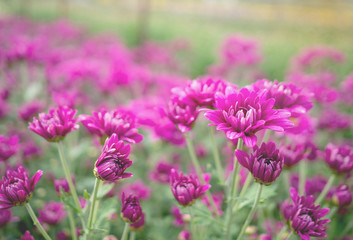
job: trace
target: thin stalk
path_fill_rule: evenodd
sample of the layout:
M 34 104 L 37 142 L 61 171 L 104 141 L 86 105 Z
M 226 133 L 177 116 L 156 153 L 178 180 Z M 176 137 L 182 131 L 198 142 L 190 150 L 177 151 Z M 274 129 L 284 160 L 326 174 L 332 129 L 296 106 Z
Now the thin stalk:
M 212 149 L 214 159 L 216 168 L 218 175 L 219 181 L 221 185 L 224 185 L 223 169 L 222 166 L 220 159 L 219 154 L 216 143 L 214 134 L 214 130 L 213 127 L 209 127 L 210 137 Z
M 188 207 L 187 207 L 189 212 L 190 218 L 190 222 L 191 228 L 192 238 L 196 240 L 197 239 L 196 236 L 196 232 L 193 216 L 191 206 L 190 206 Z
M 237 211 L 241 201 L 238 201 L 244 197 L 246 192 L 248 188 L 252 182 L 253 178 L 251 173 L 249 172 L 247 176 L 246 180 L 241 191 L 239 195 L 239 199 L 236 203 L 233 209 L 233 212 L 236 212 Z
M 95 205 L 93 215 L 93 222 L 95 222 L 98 214 L 98 212 L 100 201 L 101 200 L 97 199 Z M 100 189 L 101 189 L 101 188 L 103 185 L 103 181 L 99 181 L 97 188 Z
M 135 240 L 136 233 L 133 231 L 130 232 L 130 236 L 129 240 Z
M 97 178 L 96 178 L 94 187 L 92 195 L 93 196 L 91 206 L 89 215 L 89 219 L 88 223 L 89 223 L 88 227 L 88 231 L 91 231 L 91 229 L 93 225 L 93 218 L 94 212 L 96 205 L 97 196 L 99 185 L 99 181 L 101 181 Z
M 196 155 L 192 142 L 188 133 L 184 133 L 186 134 L 184 135 L 186 140 L 189 153 L 191 159 L 196 170 L 198 177 L 200 181 L 203 185 L 205 184 L 205 180 L 204 180 L 199 162 L 196 156 Z M 206 195 L 207 199 L 210 204 L 212 208 L 212 212 L 217 216 L 219 215 L 218 212 L 216 205 L 209 191 L 206 191 Z
M 69 185 L 71 194 L 72 194 L 76 207 L 80 214 L 81 214 L 82 210 L 78 197 L 77 192 L 73 183 L 71 177 L 70 171 L 68 166 L 67 161 L 64 154 L 62 143 L 60 140 L 57 144 L 59 154 L 62 166 L 64 170 L 65 175 Z
M 231 232 L 230 228 L 232 217 L 232 210 L 234 206 L 235 202 L 235 199 L 237 195 L 239 182 L 239 176 L 238 172 L 239 166 L 240 165 L 237 159 L 235 157 L 234 159 L 234 167 L 232 177 L 231 187 L 231 191 L 229 193 L 229 201 L 227 205 L 226 216 L 225 221 L 225 225 L 226 239 L 231 239 Z M 237 145 L 237 149 L 241 149 L 243 142 L 239 137 Z
M 283 238 L 283 236 L 287 230 L 287 226 L 286 225 L 282 227 L 282 228 L 277 235 L 276 239 L 278 240 L 282 240 Z
M 333 183 L 336 178 L 336 175 L 334 174 L 332 174 L 329 179 L 324 188 L 320 194 L 315 202 L 316 205 L 320 204 L 326 196 Z
M 304 159 L 302 159 L 299 164 L 299 195 L 302 196 L 305 194 L 305 189 L 306 173 L 306 160 Z
M 50 236 L 49 236 L 40 223 L 37 218 L 34 212 L 29 203 L 26 203 L 25 206 L 28 212 L 32 219 L 34 224 L 38 229 L 43 236 L 46 240 L 51 240 Z
M 287 191 L 288 194 L 289 192 L 289 190 L 291 186 L 290 181 L 290 179 L 289 172 L 290 174 L 289 170 L 284 170 L 282 174 L 284 179 L 284 182 L 283 180 L 285 187 L 284 185 L 284 189 L 288 190 Z
M 73 240 L 77 240 L 76 228 L 75 223 L 74 217 L 71 209 L 67 209 L 68 211 L 69 222 L 70 226 L 71 234 Z
M 237 239 L 238 240 L 242 240 L 246 229 L 250 223 L 255 213 L 261 196 L 263 185 L 261 184 L 259 184 L 256 196 L 254 202 L 254 203 L 243 226 L 242 227 L 241 231 Z
M 295 236 L 292 230 L 288 236 L 287 235 L 287 240 L 289 240 Z
M 125 223 L 125 225 L 124 230 L 122 235 L 121 240 L 127 240 L 129 231 L 129 228 L 130 224 L 129 223 Z

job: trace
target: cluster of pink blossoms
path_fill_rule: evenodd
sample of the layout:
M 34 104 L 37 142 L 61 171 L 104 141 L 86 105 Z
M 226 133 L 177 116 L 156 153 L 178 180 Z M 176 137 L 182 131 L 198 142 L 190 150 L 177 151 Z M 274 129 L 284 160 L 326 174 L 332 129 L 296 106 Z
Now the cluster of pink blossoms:
M 330 221 L 343 222 L 349 226 L 349 216 L 352 212 L 352 187 L 353 155 L 351 110 L 353 83 L 353 73 L 341 80 L 331 65 L 344 63 L 346 58 L 341 52 L 330 47 L 310 48 L 294 56 L 284 79 L 272 80 L 263 78 L 258 65 L 263 59 L 257 41 L 236 35 L 229 37 L 222 46 L 219 62 L 209 66 L 208 74 L 192 80 L 187 76 L 188 70 L 176 54 L 181 50 L 188 50 L 188 44 L 183 40 L 162 44 L 151 40 L 131 50 L 111 35 L 91 36 L 82 29 L 64 21 L 42 24 L 23 19 L 0 19 L 0 79 L 0 119 L 0 152 L 0 228 L 21 226 L 22 239 L 33 239 L 41 234 L 46 239 L 55 232 L 55 239 L 82 239 L 108 238 L 107 230 L 125 239 L 131 230 L 130 237 L 163 239 L 170 235 L 178 239 L 201 239 L 203 233 L 213 239 L 284 239 L 294 235 L 306 239 L 327 237 L 342 230 L 342 237 L 350 237 L 351 229 L 332 229 Z M 22 231 L 23 221 L 18 219 L 10 207 L 25 206 L 37 227 L 34 231 Z M 46 181 L 39 182 L 43 173 L 40 169 L 30 179 L 29 170 L 33 172 L 40 167 L 46 172 Z M 264 222 L 256 212 L 259 203 L 268 220 Z M 284 201 L 280 204 L 266 204 L 270 201 Z M 30 202 L 39 209 L 31 212 Z M 70 222 L 70 231 L 64 227 L 66 221 Z M 124 227 L 117 221 L 120 214 Z M 39 201 L 30 201 L 33 195 Z M 270 210 L 282 214 L 270 214 Z M 59 155 L 52 150 L 55 146 Z

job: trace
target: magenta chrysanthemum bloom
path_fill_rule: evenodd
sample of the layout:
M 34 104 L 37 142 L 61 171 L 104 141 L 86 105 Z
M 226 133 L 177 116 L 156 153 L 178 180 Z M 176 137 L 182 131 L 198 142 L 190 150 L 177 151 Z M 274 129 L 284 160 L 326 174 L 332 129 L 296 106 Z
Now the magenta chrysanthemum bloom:
M 0 209 L 0 229 L 6 225 L 7 224 L 11 222 L 14 222 L 20 220 L 16 217 L 13 217 L 12 212 L 10 209 Z
M 187 223 L 186 222 L 190 220 L 190 215 L 184 214 L 182 214 L 179 208 L 180 207 L 174 206 L 173 205 L 170 211 L 170 212 L 174 217 L 173 225 L 179 227 L 183 226 Z
M 169 101 L 165 111 L 165 114 L 174 125 L 183 133 L 190 131 L 193 125 L 197 118 L 199 112 L 197 111 L 196 106 L 197 105 L 189 105 L 182 102 L 178 99 L 176 97 L 172 97 Z
M 136 196 L 130 195 L 126 198 L 124 192 L 122 195 L 122 201 L 121 218 L 126 222 L 132 224 L 137 222 L 142 216 L 142 209 L 138 200 Z
M 133 161 L 130 161 L 128 157 L 130 153 L 130 145 L 124 145 L 124 141 L 119 141 L 119 137 L 117 134 L 113 133 L 110 138 L 107 138 L 104 145 L 102 153 L 98 159 L 95 164 L 94 173 L 97 178 L 104 181 L 115 181 L 120 179 L 132 177 L 133 175 L 130 173 L 125 173 L 125 170 L 132 165 Z
M 66 213 L 64 204 L 60 202 L 50 201 L 49 203 L 45 204 L 43 208 L 38 211 L 39 212 L 39 216 L 38 218 L 40 222 L 43 222 L 52 225 L 56 225 L 62 221 L 66 216 Z
M 349 130 L 353 124 L 353 119 L 350 114 L 343 113 L 331 108 L 325 108 L 322 112 L 320 118 L 319 116 L 318 128 L 323 130 L 327 130 L 332 132 L 336 132 L 338 130 Z
M 19 110 L 18 112 L 18 116 L 24 121 L 28 122 L 28 121 L 32 120 L 32 118 L 40 112 L 44 110 L 44 105 L 43 103 L 36 100 L 22 106 Z
M 199 107 L 206 107 L 213 108 L 215 101 L 215 94 L 218 92 L 224 93 L 227 86 L 232 86 L 236 89 L 236 86 L 226 82 L 222 80 L 214 80 L 211 78 L 206 79 L 199 79 L 193 80 L 188 82 L 187 86 L 183 87 L 176 87 L 171 90 L 172 92 L 179 100 L 188 105 L 196 105 Z
M 305 191 L 306 195 L 311 195 L 315 196 L 321 193 L 327 183 L 327 178 L 326 178 L 322 176 L 318 175 L 308 179 L 307 180 L 305 184 Z
M 134 231 L 138 231 L 142 229 L 145 225 L 145 215 L 142 211 L 142 214 L 139 220 L 136 222 L 132 224 L 130 224 L 130 230 Z
M 284 168 L 288 169 L 292 167 L 298 163 L 305 158 L 306 154 L 305 153 L 306 148 L 305 147 L 303 144 L 297 144 L 293 143 L 295 144 L 287 144 L 289 145 L 282 144 L 279 149 L 284 158 Z
M 314 197 L 310 195 L 306 197 L 304 196 L 298 196 L 297 192 L 294 188 L 290 188 L 290 194 L 291 198 L 294 204 L 290 221 L 292 230 L 298 234 L 303 240 L 310 240 L 310 237 L 322 237 L 320 238 L 326 237 L 326 224 L 331 221 L 328 219 L 321 219 L 326 215 L 327 215 L 330 209 L 326 208 L 320 210 L 320 205 L 314 205 Z
M 0 135 L 0 162 L 4 162 L 17 153 L 19 149 L 19 147 L 18 140 L 19 142 L 18 136 L 15 135 L 7 137 L 2 135 Z
M 285 200 L 284 202 L 280 204 L 280 210 L 283 217 L 286 222 L 290 222 L 289 221 L 291 218 L 294 205 L 293 204 L 288 201 L 290 200 Z
M 170 164 L 170 163 L 163 161 L 161 161 L 156 164 L 156 166 L 155 171 L 152 172 L 150 176 L 151 176 L 151 179 L 162 183 L 169 183 L 170 173 L 173 168 L 177 170 L 179 169 L 179 166 L 174 164 Z
M 24 235 L 21 236 L 21 240 L 35 240 L 35 238 L 31 235 L 29 231 L 27 230 Z
M 209 184 L 201 185 L 198 179 L 192 176 L 186 176 L 181 173 L 183 172 L 180 172 L 180 176 L 175 169 L 172 169 L 170 175 L 170 183 L 172 192 L 175 198 L 178 202 L 180 204 L 184 206 L 191 206 L 194 202 L 197 199 L 211 187 L 211 185 Z
M 326 162 L 334 173 L 339 174 L 346 174 L 352 171 L 353 167 L 353 154 L 352 150 L 349 146 L 345 145 L 340 146 L 336 146 L 331 143 L 330 143 L 326 146 L 325 155 L 325 160 Z
M 335 189 L 335 190 L 332 196 L 332 202 L 336 205 L 338 206 L 338 213 L 341 215 L 347 214 L 351 205 L 352 201 L 352 194 L 348 186 L 346 185 L 342 185 Z
M 30 199 L 34 190 L 35 186 L 41 177 L 44 171 L 38 170 L 37 172 L 30 180 L 25 169 L 21 165 L 16 171 L 8 170 L 2 180 L 0 180 L 0 209 L 7 209 L 15 206 L 19 206 L 27 203 Z
M 272 141 L 267 143 L 262 143 L 260 148 L 256 146 L 253 149 L 253 153 L 249 155 L 249 154 L 239 149 L 235 150 L 235 154 L 238 160 L 241 165 L 249 170 L 257 182 L 265 185 L 269 185 L 273 183 L 277 178 L 280 174 L 283 168 L 284 162 L 284 158 L 280 153 L 276 146 Z
M 61 178 L 63 179 L 55 179 L 54 182 L 55 190 L 58 195 L 62 195 L 63 193 L 64 192 L 68 194 L 71 194 L 70 189 L 68 182 L 66 178 Z M 72 178 L 72 181 L 75 185 L 75 179 L 74 177 L 70 177 Z
M 97 136 L 101 139 L 101 143 L 105 142 L 106 137 L 110 137 L 114 133 L 120 138 L 118 139 L 130 143 L 140 143 L 143 139 L 143 135 L 139 134 L 136 125 L 136 121 L 135 116 L 131 113 L 126 111 L 120 110 L 114 110 L 109 112 L 105 110 L 98 112 L 93 112 L 93 116 L 85 115 L 81 115 L 80 118 L 82 123 L 88 130 L 92 134 Z
M 291 117 L 297 117 L 302 114 L 304 114 L 313 107 L 313 102 L 309 99 L 312 98 L 312 94 L 307 92 L 293 84 L 289 83 L 280 83 L 276 80 L 272 82 L 266 79 L 258 81 L 251 85 L 255 89 L 253 90 L 259 91 L 265 89 L 267 90 L 267 95 L 266 93 L 268 99 L 273 98 L 275 99 L 274 108 L 279 109 L 286 109 L 291 113 Z
M 192 239 L 192 235 L 189 231 L 184 229 L 184 230 L 181 231 L 178 236 L 177 240 L 188 240 Z
M 140 180 L 137 181 L 125 184 L 121 189 L 121 192 L 123 192 L 127 195 L 132 195 L 136 196 L 139 200 L 145 200 L 150 198 L 150 191 L 151 191 L 150 187 L 147 186 Z
M 77 119 L 75 119 L 76 110 L 74 110 L 68 107 L 59 107 L 56 109 L 50 109 L 48 114 L 44 113 L 40 113 L 38 119 L 35 117 L 33 118 L 33 122 L 29 122 L 29 129 L 35 133 L 41 136 L 50 142 L 56 142 L 60 141 L 69 133 L 79 128 L 79 125 L 77 123 Z
M 205 117 L 211 121 L 211 125 L 217 126 L 217 130 L 222 130 L 226 135 L 228 139 L 233 141 L 242 138 L 244 142 L 247 146 L 252 147 L 256 145 L 257 139 L 256 133 L 261 130 L 268 129 L 280 132 L 282 132 L 286 129 L 292 127 L 293 123 L 289 120 L 290 114 L 287 110 L 281 109 L 273 109 L 275 101 L 273 98 L 267 100 L 266 91 L 261 92 L 253 91 L 243 88 L 239 91 L 237 91 L 233 88 L 227 86 L 225 94 L 217 93 L 215 107 L 216 105 L 217 110 L 209 110 L 205 113 Z

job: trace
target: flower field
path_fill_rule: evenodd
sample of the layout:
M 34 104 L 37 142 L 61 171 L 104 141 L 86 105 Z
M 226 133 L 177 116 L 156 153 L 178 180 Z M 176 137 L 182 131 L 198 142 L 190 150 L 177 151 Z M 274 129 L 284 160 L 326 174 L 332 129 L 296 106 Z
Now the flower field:
M 201 54 L 187 38 L 164 41 L 144 40 L 132 46 L 111 33 L 93 32 L 69 20 L 37 21 L 29 18 L 2 17 L 0 24 L 0 239 L 106 239 L 196 240 L 211 239 L 293 240 L 298 239 L 353 239 L 352 196 L 353 184 L 353 115 L 353 81 L 352 54 L 336 47 L 322 44 L 308 45 L 291 55 L 289 62 L 268 62 L 260 40 L 253 36 L 237 33 L 229 34 L 218 42 L 216 58 L 212 59 L 206 50 Z M 193 61 L 206 57 L 199 66 Z

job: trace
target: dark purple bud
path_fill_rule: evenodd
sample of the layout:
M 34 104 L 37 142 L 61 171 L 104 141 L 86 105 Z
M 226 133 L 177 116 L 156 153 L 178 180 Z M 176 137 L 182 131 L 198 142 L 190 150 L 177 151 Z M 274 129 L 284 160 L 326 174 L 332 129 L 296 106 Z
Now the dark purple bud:
M 142 209 L 138 200 L 136 196 L 130 195 L 126 198 L 124 192 L 122 195 L 122 203 L 121 216 L 124 221 L 130 223 L 135 223 L 141 218 L 142 214 Z
M 41 177 L 44 171 L 38 170 L 37 172 L 30 180 L 25 169 L 21 165 L 16 171 L 8 170 L 2 180 L 0 180 L 0 209 L 7 209 L 16 206 L 22 205 L 28 202 L 30 199 L 34 190 L 35 186 Z
M 103 152 L 98 159 L 95 164 L 94 173 L 97 178 L 104 181 L 115 181 L 120 179 L 132 177 L 133 175 L 130 173 L 125 173 L 125 170 L 132 165 L 132 161 L 130 161 L 128 157 L 130 153 L 130 145 L 124 145 L 124 141 L 119 141 L 118 135 L 114 134 L 109 138 L 107 138 L 103 148 Z
M 172 192 L 175 198 L 178 202 L 180 204 L 184 206 L 189 206 L 193 204 L 196 199 L 197 199 L 211 187 L 211 185 L 209 184 L 201 185 L 197 178 L 196 178 L 192 176 L 186 176 L 182 174 L 182 172 L 178 174 L 175 169 L 171 169 L 170 179 L 170 183 Z
M 253 149 L 253 153 L 250 155 L 242 150 L 236 149 L 235 154 L 240 164 L 251 172 L 256 181 L 262 184 L 269 185 L 273 183 L 277 178 L 280 174 L 283 168 L 284 160 L 283 156 L 281 155 L 273 142 L 263 143 L 260 148 L 256 146 Z

